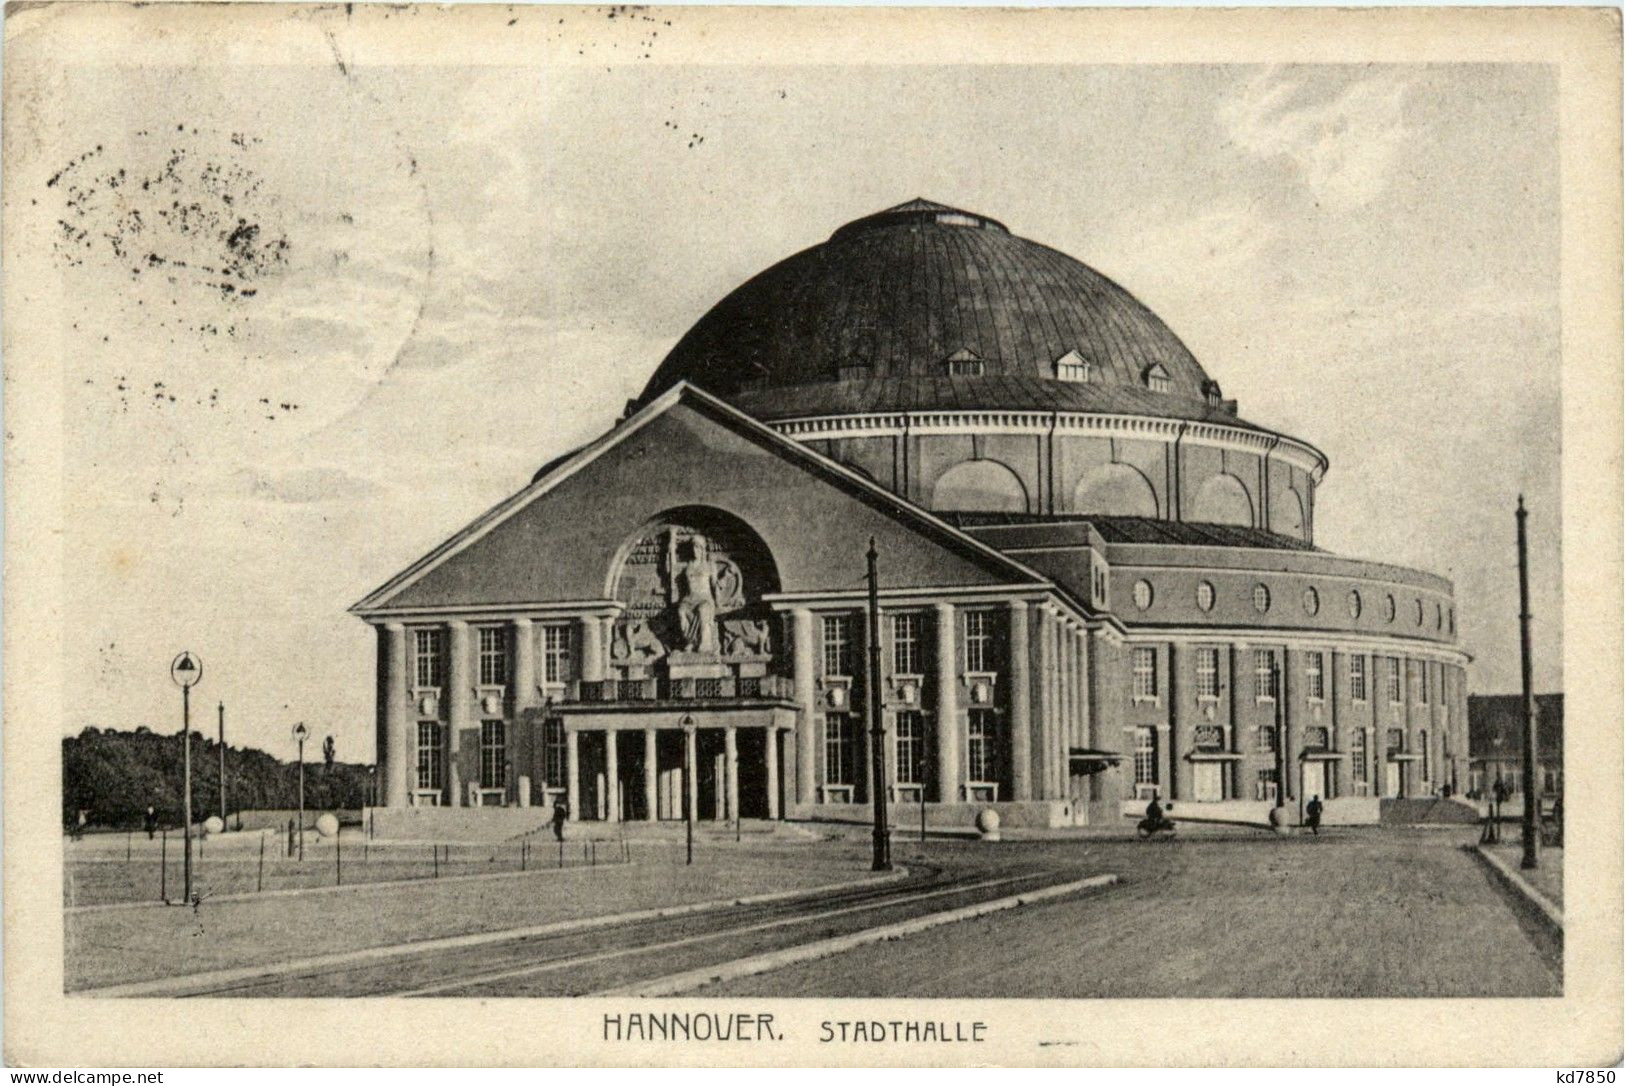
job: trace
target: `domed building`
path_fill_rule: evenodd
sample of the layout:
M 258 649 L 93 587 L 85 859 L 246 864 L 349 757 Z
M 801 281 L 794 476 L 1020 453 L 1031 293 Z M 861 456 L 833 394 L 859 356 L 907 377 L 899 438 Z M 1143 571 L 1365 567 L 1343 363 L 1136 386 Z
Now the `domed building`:
M 1451 793 L 1466 776 L 1466 692 L 1451 583 L 1432 574 L 1331 555 L 1314 545 L 1314 509 L 1327 458 L 1307 442 L 1248 421 L 1176 335 L 1134 296 L 1093 269 L 981 215 L 917 199 L 850 223 L 736 288 L 684 334 L 620 421 L 351 608 L 377 629 L 382 832 L 408 832 L 443 805 L 497 808 L 481 816 L 537 824 L 561 803 L 574 820 L 680 820 L 686 798 L 699 818 L 867 819 L 875 787 L 939 825 L 967 826 L 990 805 L 1008 826 L 1116 823 L 1157 796 L 1180 817 L 1263 822 L 1278 804 L 1293 817 L 1318 796 L 1330 821 L 1375 822 L 1383 799 Z M 873 540 L 878 570 L 878 669 L 870 676 L 865 556 Z M 869 719 L 875 705 L 883 728 L 878 782 Z

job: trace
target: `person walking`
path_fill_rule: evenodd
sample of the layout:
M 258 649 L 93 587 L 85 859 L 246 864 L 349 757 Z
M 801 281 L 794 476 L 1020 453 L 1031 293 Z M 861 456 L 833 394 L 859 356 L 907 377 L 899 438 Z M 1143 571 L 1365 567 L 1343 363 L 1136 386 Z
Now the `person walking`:
M 143 820 L 144 829 L 149 840 L 153 839 L 157 828 L 158 820 L 154 807 L 149 805 L 146 810 Z
M 564 841 L 564 828 L 568 815 L 568 809 L 562 798 L 555 802 L 553 810 L 552 825 L 556 840 L 560 842 Z
M 1314 835 L 1318 835 L 1323 809 L 1323 805 L 1318 795 L 1313 795 L 1306 806 L 1306 823 Z

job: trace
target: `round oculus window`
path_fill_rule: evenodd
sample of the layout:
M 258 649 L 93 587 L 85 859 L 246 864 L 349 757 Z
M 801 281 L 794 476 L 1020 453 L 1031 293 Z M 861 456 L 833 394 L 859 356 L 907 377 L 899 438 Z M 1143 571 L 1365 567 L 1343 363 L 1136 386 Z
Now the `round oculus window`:
M 1260 613 L 1266 613 L 1270 607 L 1270 592 L 1267 586 L 1263 584 L 1257 584 L 1253 591 L 1253 603 L 1256 610 Z
M 1442 604 L 1436 604 L 1435 611 L 1435 626 L 1436 630 L 1442 630 L 1444 623 Z
M 1151 584 L 1147 581 L 1142 579 L 1135 582 L 1133 589 L 1133 599 L 1137 608 L 1142 611 L 1149 608 L 1153 600 L 1153 590 Z
M 1303 607 L 1306 614 L 1312 616 L 1317 615 L 1320 608 L 1320 602 L 1317 590 L 1311 586 L 1304 590 L 1302 601 Z
M 1362 612 L 1362 600 L 1358 590 L 1354 590 L 1349 593 L 1347 602 L 1348 606 L 1348 611 L 1351 618 L 1358 619 Z
M 1390 622 L 1394 621 L 1397 612 L 1396 601 L 1392 594 L 1385 596 L 1384 607 L 1384 615 L 1385 621 Z
M 1421 627 L 1424 623 L 1424 604 L 1419 598 L 1415 602 L 1415 622 L 1416 626 Z
M 1196 599 L 1197 605 L 1201 611 L 1206 612 L 1211 611 L 1215 602 L 1215 592 L 1214 587 L 1210 582 L 1202 581 L 1196 586 Z

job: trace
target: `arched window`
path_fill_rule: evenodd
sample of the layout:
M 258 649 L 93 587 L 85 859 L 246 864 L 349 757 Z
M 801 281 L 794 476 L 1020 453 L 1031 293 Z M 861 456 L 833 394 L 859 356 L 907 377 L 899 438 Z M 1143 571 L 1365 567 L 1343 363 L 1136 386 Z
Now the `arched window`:
M 1254 523 L 1252 502 L 1245 487 L 1237 477 L 1229 474 L 1218 474 L 1205 481 L 1197 493 L 1192 519 L 1199 522 L 1235 525 L 1249 527 Z
M 1159 515 L 1157 497 L 1151 484 L 1143 474 L 1129 465 L 1119 463 L 1104 465 L 1090 472 L 1081 479 L 1074 492 L 1073 510 L 1077 512 L 1154 518 Z
M 1279 534 L 1302 538 L 1305 534 L 1305 507 L 1302 497 L 1294 487 L 1275 492 L 1275 500 L 1273 501 L 1271 529 Z
M 1028 508 L 1026 491 L 1018 476 L 1010 469 L 997 461 L 981 459 L 962 462 L 940 476 L 933 489 L 932 508 L 948 510 L 1026 512 Z

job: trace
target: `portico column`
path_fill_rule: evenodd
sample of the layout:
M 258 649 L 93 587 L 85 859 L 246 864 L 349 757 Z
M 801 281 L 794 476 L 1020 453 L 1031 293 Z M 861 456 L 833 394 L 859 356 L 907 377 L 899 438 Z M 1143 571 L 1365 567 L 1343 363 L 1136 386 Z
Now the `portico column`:
M 724 729 L 725 751 L 726 815 L 731 818 L 738 818 L 738 801 L 739 797 L 738 780 L 737 727 L 729 726 Z
M 779 796 L 778 733 L 775 728 L 770 727 L 764 730 L 765 774 L 767 797 L 767 815 L 770 820 L 779 819 Z
M 619 774 L 617 732 L 611 728 L 604 731 L 605 741 L 605 800 L 606 820 L 610 822 L 618 822 L 620 818 Z
M 1012 795 L 1015 800 L 1030 800 L 1031 726 L 1030 702 L 1031 678 L 1029 659 L 1028 612 L 1027 603 L 1014 600 L 1009 606 L 1009 725 Z
M 410 759 L 407 702 L 408 674 L 405 629 L 401 623 L 388 623 L 379 630 L 378 646 L 380 679 L 378 696 L 383 702 L 381 707 L 384 724 L 384 741 L 381 770 L 385 784 L 384 806 L 402 807 L 407 805 L 410 791 Z
M 537 738 L 532 732 L 533 723 L 526 719 L 525 711 L 533 706 L 535 692 L 534 671 L 533 632 L 531 619 L 522 617 L 512 620 L 510 631 L 513 664 L 511 697 L 512 719 L 509 736 L 509 755 L 513 770 L 510 774 L 509 791 L 517 803 L 535 802 L 537 782 L 531 776 L 532 750 Z M 531 778 L 526 793 L 520 791 L 520 776 Z
M 643 787 L 647 821 L 654 822 L 657 818 L 658 745 L 656 729 L 647 727 L 644 731 L 644 770 Z
M 579 743 L 579 733 L 574 730 L 566 730 L 566 804 L 571 818 L 578 820 L 582 818 L 581 805 Z
M 817 799 L 816 760 L 816 728 L 817 716 L 813 646 L 813 616 L 809 609 L 797 608 L 793 613 L 792 646 L 793 656 L 794 696 L 798 709 L 796 733 L 796 777 L 798 803 L 813 804 Z
M 581 656 L 581 677 L 583 681 L 594 682 L 604 679 L 602 625 L 600 617 L 588 615 L 580 618 Z
M 1036 776 L 1040 783 L 1034 798 L 1041 799 L 1051 798 L 1053 779 L 1051 750 L 1053 742 L 1054 692 L 1054 644 L 1053 619 L 1046 608 L 1039 604 L 1037 610 L 1039 702 L 1038 706 L 1040 750 L 1036 768 Z
M 954 605 L 940 602 L 936 606 L 937 650 L 935 656 L 935 681 L 937 701 L 937 731 L 936 758 L 938 774 L 938 801 L 945 804 L 958 801 L 961 781 L 960 764 L 961 737 L 959 720 L 956 615 Z
M 685 761 L 684 780 L 686 793 L 686 807 L 687 817 L 697 820 L 699 814 L 697 804 L 698 791 L 697 786 L 698 767 L 697 758 L 697 729 L 693 727 L 683 728 L 685 739 Z
M 448 623 L 449 631 L 448 686 L 445 693 L 448 705 L 448 720 L 453 739 L 451 760 L 461 768 L 462 749 L 466 738 L 465 731 L 468 725 L 471 691 L 469 651 L 469 628 L 466 621 L 453 620 Z M 452 801 L 454 806 L 467 805 L 466 786 L 457 789 Z

